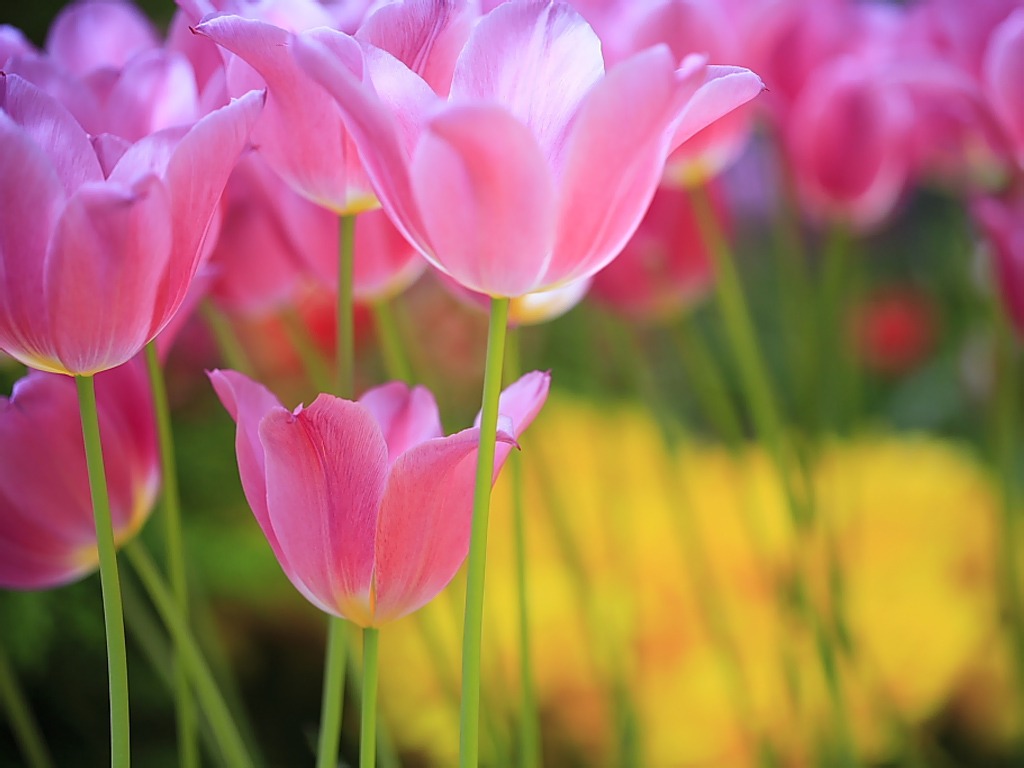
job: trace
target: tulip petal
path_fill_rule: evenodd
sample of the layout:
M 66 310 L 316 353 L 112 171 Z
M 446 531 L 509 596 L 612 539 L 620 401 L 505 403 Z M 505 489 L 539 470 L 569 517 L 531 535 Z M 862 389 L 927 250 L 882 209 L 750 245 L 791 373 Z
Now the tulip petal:
M 356 299 L 377 299 L 398 294 L 415 281 L 426 268 L 426 263 L 418 252 L 398 230 L 382 208 L 360 214 L 355 230 L 355 257 L 353 283 L 353 294 Z M 330 262 L 332 279 L 331 284 L 336 284 L 337 261 L 337 247 L 332 250 Z
M 370 411 L 382 430 L 388 449 L 388 464 L 393 464 L 401 454 L 418 444 L 443 435 L 437 404 L 431 392 L 422 386 L 410 387 L 403 382 L 397 381 L 376 387 L 364 393 L 358 402 Z
M 501 107 L 477 105 L 453 106 L 432 120 L 413 157 L 411 170 L 413 189 L 440 268 L 469 289 L 495 296 L 517 296 L 536 290 L 553 248 L 555 225 L 555 190 L 548 164 L 531 131 Z
M 46 297 L 50 316 L 53 351 L 68 372 L 90 374 L 121 364 L 131 358 L 153 337 L 153 310 L 155 299 L 165 275 L 172 246 L 167 191 L 156 177 L 147 177 L 130 189 L 115 184 L 85 185 L 69 201 L 55 230 L 46 264 Z
M 364 22 L 355 36 L 391 54 L 423 79 L 437 94 L 448 95 L 456 62 L 470 32 L 472 19 L 467 6 L 450 0 L 407 0 L 381 7 Z
M 103 177 L 100 166 L 87 134 L 64 106 L 35 86 L 17 75 L 0 72 L 0 108 L 27 132 L 48 158 L 64 185 L 66 194 L 70 195 L 82 184 L 92 181 L 101 181 Z
M 345 211 L 351 204 L 349 188 L 352 181 L 362 182 L 357 159 L 342 127 L 337 108 L 333 100 L 297 66 L 290 52 L 294 39 L 288 32 L 265 22 L 233 16 L 219 16 L 208 19 L 196 27 L 197 32 L 210 38 L 242 59 L 260 74 L 269 90 L 266 108 L 253 137 L 270 164 L 293 189 L 319 204 L 339 212 Z
M 566 134 L 577 110 L 589 91 L 604 76 L 604 62 L 599 38 L 581 16 L 567 3 L 522 2 L 504 4 L 482 18 L 470 37 L 456 66 L 451 89 L 451 101 L 456 104 L 462 101 L 497 103 L 505 107 L 533 132 L 545 157 L 554 160 L 561 155 Z
M 336 100 L 348 131 L 359 150 L 364 168 L 383 207 L 404 236 L 430 258 L 430 248 L 413 195 L 408 170 L 410 150 L 426 112 L 439 101 L 427 84 L 392 56 L 375 48 L 361 49 L 355 40 L 343 34 L 329 30 L 316 30 L 296 37 L 293 54 L 299 65 Z M 372 76 L 373 86 L 363 78 Z
M 117 2 L 79 2 L 68 6 L 54 21 L 46 40 L 46 50 L 64 69 L 78 76 L 103 68 L 120 69 L 132 58 L 143 50 L 159 47 L 159 41 L 151 23 L 133 4 Z
M 697 90 L 687 105 L 676 127 L 670 148 L 674 149 L 712 123 L 753 99 L 765 89 L 760 78 L 748 69 L 728 66 L 708 66 L 706 72 L 706 80 Z
M 499 433 L 506 433 L 508 440 L 499 443 L 496 447 L 494 479 L 496 479 L 515 442 L 531 424 L 540 411 L 546 401 L 550 387 L 550 372 L 533 371 L 524 375 L 501 393 L 499 400 Z M 479 427 L 481 416 L 479 412 L 474 423 L 474 427 Z
M 1019 9 L 1010 15 L 993 33 L 984 59 L 984 83 L 987 96 L 1004 129 L 1011 141 L 1019 162 L 1024 162 L 1024 100 L 1021 96 L 1020 75 L 1024 66 L 1024 9 Z
M 259 434 L 265 449 L 268 509 L 270 521 L 283 552 L 323 609 L 366 626 L 372 614 L 372 590 L 377 519 L 387 475 L 387 447 L 379 429 L 368 410 L 361 405 L 327 395 L 320 395 L 311 406 L 294 415 L 274 409 L 260 423 Z
M 131 141 L 137 141 L 145 136 L 165 128 L 192 124 L 197 119 L 199 98 L 194 73 L 190 64 L 182 55 L 156 50 L 137 56 L 121 71 L 107 101 L 107 111 L 111 120 L 110 131 Z
M 7 115 L 0 111 L 0 203 L 0 294 L 5 298 L 0 304 L 0 347 L 27 364 L 34 365 L 37 358 L 49 350 L 49 318 L 43 307 L 45 257 L 49 240 L 63 208 L 65 195 L 61 181 L 39 147 Z
M 568 141 L 564 171 L 561 179 L 558 241 L 547 278 L 558 283 L 593 275 L 622 250 L 644 215 L 660 179 L 667 151 L 669 123 L 674 116 L 673 108 L 680 98 L 672 58 L 665 46 L 658 46 L 635 56 L 611 70 L 581 106 Z
M 372 623 L 379 625 L 406 615 L 427 603 L 444 588 L 460 567 L 468 552 L 471 525 L 476 462 L 480 430 L 472 428 L 448 437 L 432 440 L 415 447 L 400 456 L 392 468 L 381 508 L 377 534 L 375 584 L 377 602 Z

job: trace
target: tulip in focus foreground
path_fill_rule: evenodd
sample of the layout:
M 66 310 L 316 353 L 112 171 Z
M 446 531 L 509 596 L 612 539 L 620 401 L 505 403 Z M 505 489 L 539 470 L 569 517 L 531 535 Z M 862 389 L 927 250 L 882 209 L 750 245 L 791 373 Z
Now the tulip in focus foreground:
M 213 371 L 210 380 L 237 424 L 236 450 L 244 493 L 283 570 L 298 590 L 319 609 L 366 627 L 377 627 L 424 606 L 448 584 L 466 557 L 469 545 L 473 489 L 479 439 L 477 426 L 443 437 L 436 404 L 428 390 L 395 382 L 367 391 L 357 403 L 322 393 L 309 407 L 288 411 L 262 386 L 234 371 Z M 505 390 L 501 397 L 495 477 L 521 432 L 531 423 L 546 399 L 550 375 L 533 371 Z
M 69 583 L 95 570 L 98 564 L 95 527 L 75 384 L 66 377 L 33 371 L 16 384 L 11 398 L 0 398 L 0 589 L 42 589 Z M 115 542 L 120 543 L 132 537 L 145 521 L 155 501 L 160 481 L 160 464 L 147 379 L 142 365 L 133 362 L 95 377 L 100 427 L 105 451 Z

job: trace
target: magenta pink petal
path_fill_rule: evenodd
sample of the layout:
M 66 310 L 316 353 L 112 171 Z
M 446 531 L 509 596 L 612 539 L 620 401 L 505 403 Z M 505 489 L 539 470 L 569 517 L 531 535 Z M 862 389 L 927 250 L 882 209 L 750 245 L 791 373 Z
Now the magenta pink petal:
M 69 201 L 53 235 L 46 263 L 46 302 L 49 307 L 54 355 L 70 373 L 91 374 L 126 362 L 152 338 L 154 300 L 166 270 L 172 246 L 167 192 L 158 178 L 148 177 L 129 189 L 113 184 L 83 186 Z
M 422 443 L 400 456 L 392 468 L 381 507 L 376 544 L 376 570 L 375 574 L 376 602 L 373 624 L 378 626 L 412 612 L 434 598 L 452 578 L 467 555 L 472 517 L 472 503 L 479 432 L 474 428 L 446 437 Z
M 546 401 L 550 386 L 550 372 L 533 371 L 524 375 L 501 393 L 499 401 L 499 433 L 506 433 L 508 440 L 498 442 L 496 449 L 494 477 L 496 479 L 516 440 L 521 436 L 538 414 Z M 480 418 L 478 413 L 474 426 L 479 426 Z
M 43 267 L 50 237 L 55 228 L 65 201 L 63 185 L 45 155 L 7 115 L 0 111 L 0 211 L 0 294 L 5 298 L 0 304 L 0 347 L 24 362 L 31 363 L 51 350 L 49 318 L 39 310 L 45 288 Z
M 174 243 L 168 278 L 158 298 L 155 333 L 159 332 L 181 304 L 202 255 L 201 248 L 217 204 L 232 169 L 245 146 L 250 132 L 262 108 L 264 93 L 251 92 L 228 105 L 205 116 L 192 127 L 175 148 L 167 166 L 165 180 L 171 196 Z
M 419 253 L 398 230 L 382 208 L 360 214 L 355 233 L 354 296 L 358 299 L 376 299 L 397 294 L 413 283 L 422 273 L 426 267 L 426 263 Z M 335 254 L 331 260 L 335 276 L 337 259 Z
M 399 230 L 427 256 L 430 250 L 411 188 L 408 167 L 410 153 L 425 113 L 438 99 L 425 82 L 388 54 L 372 48 L 363 51 L 354 39 L 330 30 L 318 30 L 296 37 L 293 55 L 300 66 L 336 100 L 348 130 L 359 151 L 365 169 L 383 206 Z M 366 80 L 372 72 L 373 84 Z
M 451 107 L 432 120 L 413 157 L 411 169 L 413 188 L 434 253 L 441 269 L 468 288 L 493 296 L 519 296 L 537 289 L 550 257 L 554 242 L 556 206 L 554 184 L 546 158 L 530 130 L 500 106 L 466 105 Z
M 360 28 L 356 36 L 376 47 L 388 52 L 421 77 L 439 95 L 448 95 L 455 65 L 471 30 L 473 18 L 468 5 L 449 0 L 406 0 L 383 6 L 371 15 Z
M 987 96 L 1015 152 L 1018 162 L 1024 164 L 1024 97 L 1021 90 L 1021 76 L 1024 71 L 1024 9 L 1020 9 L 1009 16 L 992 35 L 984 62 L 984 84 Z
M 103 133 L 92 137 L 91 141 L 104 175 L 108 177 L 131 146 L 130 142 L 116 135 L 108 133 Z
M 462 101 L 493 102 L 504 106 L 533 132 L 545 156 L 553 160 L 561 155 L 566 133 L 579 106 L 591 88 L 599 82 L 604 73 L 604 62 L 598 37 L 580 15 L 567 3 L 506 3 L 483 17 L 472 34 L 457 64 L 451 89 L 451 101 L 456 104 Z
M 139 52 L 159 46 L 159 40 L 150 22 L 133 4 L 125 2 L 79 2 L 70 5 L 59 15 L 51 27 L 46 42 L 47 51 L 64 69 L 79 76 L 101 68 L 121 68 Z
M 18 75 L 0 73 L 0 108 L 28 133 L 49 159 L 61 180 L 68 195 L 84 183 L 104 179 L 88 136 L 68 110 L 53 98 Z
M 365 626 L 372 614 L 372 589 L 377 518 L 387 476 L 387 448 L 379 428 L 368 411 L 358 404 L 321 394 L 310 407 L 295 414 L 274 410 L 263 419 L 258 432 L 265 449 L 269 519 L 284 555 L 322 608 Z
M 403 382 L 396 381 L 376 387 L 363 394 L 359 401 L 373 416 L 379 425 L 387 444 L 389 464 L 393 464 L 401 454 L 418 444 L 443 435 L 437 404 L 431 392 L 422 386 L 410 387 Z
M 672 57 L 663 45 L 643 52 L 612 69 L 582 104 L 569 138 L 559 193 L 558 234 L 554 257 L 544 284 L 558 283 L 593 275 L 623 248 L 644 215 L 660 179 L 667 153 L 669 121 L 674 117 L 673 108 L 679 96 Z

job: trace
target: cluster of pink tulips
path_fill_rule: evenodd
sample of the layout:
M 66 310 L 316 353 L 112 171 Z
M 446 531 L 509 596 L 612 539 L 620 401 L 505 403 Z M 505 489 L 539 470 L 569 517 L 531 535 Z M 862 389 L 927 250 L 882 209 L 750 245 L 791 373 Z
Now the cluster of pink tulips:
M 316 760 L 321 768 L 338 765 L 346 660 L 353 625 L 361 634 L 359 765 L 376 765 L 378 631 L 436 598 L 465 564 L 459 760 L 464 768 L 479 765 L 485 573 L 491 488 L 543 406 L 560 367 L 520 374 L 516 327 L 555 319 L 589 297 L 632 328 L 670 324 L 714 291 L 745 410 L 736 411 L 711 352 L 694 336 L 681 345 L 707 417 L 727 440 L 759 439 L 780 476 L 794 539 L 812 541 L 818 513 L 801 474 L 801 454 L 860 365 L 844 353 L 853 243 L 888 226 L 923 184 L 957 195 L 990 245 L 990 274 L 1011 327 L 1024 332 L 1024 0 L 924 0 L 903 4 L 846 0 L 180 0 L 164 35 L 128 0 L 79 0 L 60 12 L 40 49 L 13 26 L 0 25 L 0 351 L 30 370 L 0 402 L 0 588 L 27 591 L 61 586 L 100 570 L 107 649 L 112 766 L 131 764 L 128 670 L 119 560 L 130 564 L 167 629 L 180 765 L 199 766 L 202 735 L 213 758 L 236 767 L 255 761 L 191 629 L 194 602 L 174 446 L 164 364 L 188 354 L 202 317 L 220 345 L 220 368 L 192 376 L 192 389 L 213 390 L 236 425 L 237 468 L 245 498 L 281 569 L 298 592 L 329 617 Z M 457 302 L 489 312 L 481 398 L 465 400 L 466 386 L 448 380 L 459 414 L 479 413 L 473 426 L 446 435 L 434 394 L 416 383 L 409 362 L 420 356 L 394 311 L 407 289 L 429 273 Z M 730 237 L 741 217 L 780 220 L 783 344 L 792 355 L 785 397 L 773 382 L 733 259 Z M 833 716 L 822 764 L 857 764 L 841 704 L 830 618 L 815 606 L 809 569 L 798 559 L 792 564 L 792 622 L 816 633 Z M 265 318 L 279 318 L 316 396 L 308 406 L 286 407 L 245 351 L 266 357 Z M 523 647 L 521 765 L 541 761 L 528 655 Z M 356 305 L 371 307 L 381 366 L 360 365 Z M 157 566 L 137 536 L 159 499 L 164 551 Z M 1007 498 L 1015 499 L 1013 380 L 1005 391 Z M 1007 546 L 1008 614 L 1024 644 L 1014 545 Z M 313 334 L 304 310 L 325 294 L 335 307 L 330 334 Z M 904 364 L 867 338 L 862 356 L 890 373 Z M 34 767 L 48 764 L 28 725 L 18 735 Z M 671 424 L 672 392 L 649 397 Z M 520 542 L 516 566 L 524 582 L 531 557 Z M 784 413 L 787 399 L 808 407 L 808 418 Z M 646 380 L 636 355 L 622 369 Z M 808 249 L 826 242 L 822 265 Z M 257 327 L 241 344 L 236 329 Z

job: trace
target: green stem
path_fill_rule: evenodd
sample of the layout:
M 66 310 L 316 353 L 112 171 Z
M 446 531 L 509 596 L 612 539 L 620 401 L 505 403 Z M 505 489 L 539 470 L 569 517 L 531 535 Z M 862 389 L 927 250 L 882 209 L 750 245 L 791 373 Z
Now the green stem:
M 481 653 L 487 534 L 494 464 L 499 399 L 509 305 L 508 298 L 492 298 L 484 377 L 478 454 L 468 566 L 463 648 L 462 702 L 460 728 L 460 765 L 465 768 L 478 765 L 479 737 Z
M 255 368 L 248 356 L 230 320 L 207 298 L 200 304 L 200 311 L 204 320 L 213 336 L 224 363 L 230 368 L 251 377 Z
M 412 382 L 414 378 L 409 359 L 405 353 L 400 330 L 394 310 L 391 303 L 388 299 L 378 299 L 371 304 L 374 319 L 374 323 L 381 349 L 388 377 L 393 380 Z
M 360 746 L 360 768 L 375 768 L 377 687 L 378 673 L 378 639 L 379 631 L 375 628 L 368 627 L 363 629 L 363 663 Z
M 171 592 L 160 577 L 159 571 L 146 551 L 138 540 L 124 546 L 124 551 L 167 629 L 194 686 L 198 701 L 214 734 L 226 764 L 234 768 L 251 767 L 252 762 L 228 708 L 200 651 L 187 626 L 178 612 Z
M 516 453 L 509 457 L 511 481 L 518 611 L 519 618 L 520 672 L 519 765 L 523 768 L 530 768 L 543 765 L 539 745 L 539 723 L 530 644 L 528 579 L 526 550 L 527 546 L 525 504 L 525 479 L 520 455 Z M 510 383 L 520 377 L 520 335 L 517 329 L 511 329 L 508 334 L 505 364 L 505 380 Z
M 53 762 L 39 728 L 17 679 L 16 675 L 5 652 L 0 647 L 0 704 L 7 713 L 12 732 L 30 768 L 50 768 Z
M 329 626 L 321 709 L 321 719 L 317 758 L 317 768 L 333 768 L 337 767 L 344 698 L 345 669 L 348 643 L 347 638 L 347 625 L 346 620 L 332 616 L 329 620 Z
M 330 376 L 329 367 L 312 339 L 308 328 L 295 307 L 289 306 L 282 311 L 281 316 L 282 324 L 290 344 L 301 362 L 309 381 L 317 391 L 325 392 L 330 390 Z
M 161 460 L 163 509 L 165 525 L 164 531 L 169 578 L 176 606 L 183 621 L 187 624 L 189 615 L 185 559 L 181 528 L 180 499 L 170 413 L 165 380 L 157 352 L 156 341 L 152 340 L 146 347 L 145 353 L 158 432 Z M 174 663 L 176 715 L 180 765 L 184 768 L 193 768 L 199 764 L 197 732 L 191 692 L 181 658 L 181 649 L 176 647 Z
M 90 488 L 94 513 L 99 561 L 107 650 L 111 727 L 111 762 L 118 768 L 130 766 L 130 743 L 128 677 L 124 623 L 110 505 L 104 466 L 94 382 L 92 376 L 76 376 Z
M 353 296 L 354 262 L 355 215 L 340 216 L 337 306 L 337 332 L 336 345 L 337 357 L 336 361 L 337 393 L 340 397 L 351 399 L 354 395 L 354 301 Z
M 818 393 L 826 398 L 820 405 L 821 410 L 819 426 L 834 429 L 842 434 L 846 426 L 847 405 L 844 401 L 852 366 L 848 341 L 845 337 L 844 320 L 850 279 L 849 268 L 849 235 L 844 227 L 837 224 L 829 236 L 825 251 L 818 325 L 820 336 L 818 355 Z

